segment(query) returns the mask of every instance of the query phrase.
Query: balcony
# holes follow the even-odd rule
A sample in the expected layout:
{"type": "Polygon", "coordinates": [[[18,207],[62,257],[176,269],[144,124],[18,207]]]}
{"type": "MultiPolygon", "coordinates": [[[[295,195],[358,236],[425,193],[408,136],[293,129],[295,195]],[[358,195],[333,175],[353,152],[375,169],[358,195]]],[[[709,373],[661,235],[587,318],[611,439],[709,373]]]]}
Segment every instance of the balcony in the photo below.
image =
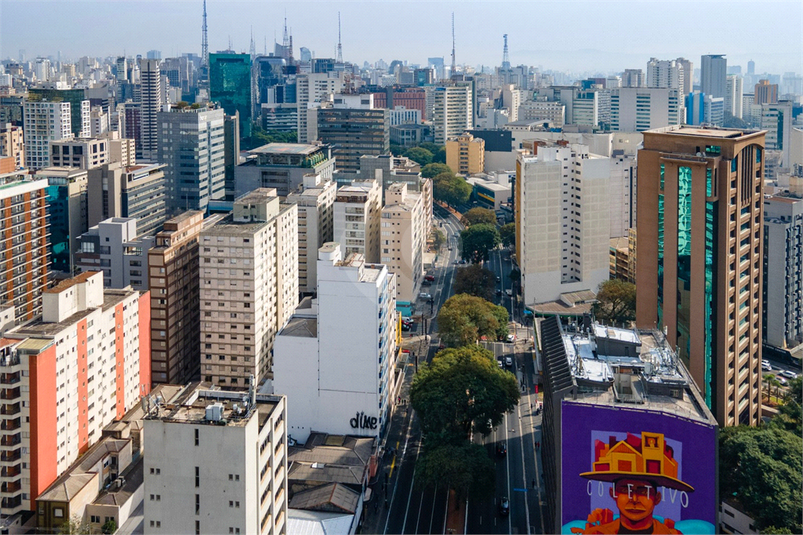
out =
{"type": "Polygon", "coordinates": [[[15,388],[5,388],[0,391],[0,399],[5,400],[12,400],[20,398],[20,387],[15,388]]]}
{"type": "Polygon", "coordinates": [[[21,459],[21,449],[18,449],[11,452],[0,452],[0,462],[8,463],[17,461],[21,459]]]}
{"type": "Polygon", "coordinates": [[[20,407],[20,403],[13,404],[3,404],[0,408],[0,415],[7,416],[15,415],[19,413],[21,409],[20,407]]]}
{"type": "Polygon", "coordinates": [[[17,465],[3,467],[0,470],[0,477],[5,478],[10,478],[18,476],[21,474],[21,469],[19,464],[17,465]]]}
{"type": "Polygon", "coordinates": [[[15,373],[6,373],[0,374],[0,384],[5,385],[12,385],[21,381],[21,375],[20,371],[15,373]]]}
{"type": "Polygon", "coordinates": [[[5,447],[11,447],[17,445],[21,443],[21,437],[19,433],[16,434],[3,436],[0,440],[0,446],[5,447]]]}
{"type": "Polygon", "coordinates": [[[21,418],[17,418],[12,420],[3,420],[0,424],[0,430],[5,431],[18,430],[21,426],[21,418]]]}
{"type": "Polygon", "coordinates": [[[2,483],[2,486],[0,486],[0,492],[5,493],[13,493],[18,492],[23,489],[20,481],[13,481],[15,482],[2,483]]]}
{"type": "Polygon", "coordinates": [[[9,511],[18,507],[22,506],[22,499],[21,495],[10,498],[3,498],[0,503],[0,507],[4,510],[9,511]]]}

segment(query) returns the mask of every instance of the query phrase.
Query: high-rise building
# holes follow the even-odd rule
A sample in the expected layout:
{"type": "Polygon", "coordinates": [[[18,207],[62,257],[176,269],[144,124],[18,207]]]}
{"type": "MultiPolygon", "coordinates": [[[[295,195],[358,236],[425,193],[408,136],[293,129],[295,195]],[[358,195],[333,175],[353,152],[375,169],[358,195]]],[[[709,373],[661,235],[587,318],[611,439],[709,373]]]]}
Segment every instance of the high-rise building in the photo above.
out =
{"type": "Polygon", "coordinates": [[[635,228],[636,220],[637,165],[635,156],[618,153],[614,153],[610,160],[610,181],[609,188],[610,194],[609,198],[610,214],[610,238],[616,238],[628,237],[629,229],[635,228]]]}
{"type": "Polygon", "coordinates": [[[304,182],[301,189],[290,193],[287,197],[287,202],[297,204],[298,208],[299,268],[299,292],[310,294],[316,292],[317,278],[317,251],[323,244],[333,240],[334,224],[334,204],[337,188],[336,183],[331,180],[323,180],[321,176],[316,174],[309,174],[304,176],[304,182]]]}
{"type": "Polygon", "coordinates": [[[155,59],[142,59],[140,63],[140,97],[141,123],[140,144],[137,148],[137,158],[155,162],[159,156],[158,152],[159,146],[159,122],[158,115],[161,110],[162,97],[161,76],[159,61],[155,59]]]}
{"type": "Polygon", "coordinates": [[[445,145],[446,141],[456,138],[468,130],[473,129],[473,95],[471,83],[457,82],[453,84],[438,86],[429,86],[425,88],[427,92],[427,115],[432,123],[435,144],[445,145]]]}
{"type": "Polygon", "coordinates": [[[260,383],[271,376],[271,355],[276,335],[292,314],[298,303],[298,265],[297,204],[281,204],[275,189],[260,188],[234,201],[234,211],[218,223],[201,231],[200,242],[201,378],[223,387],[236,389],[245,386],[251,374],[260,383]]]}
{"type": "Polygon", "coordinates": [[[645,132],[643,146],[638,155],[637,263],[636,278],[638,289],[636,322],[639,327],[663,329],[671,346],[676,348],[721,426],[760,424],[762,377],[761,370],[763,223],[764,132],[677,127],[645,132]]]}
{"type": "Polygon", "coordinates": [[[396,301],[412,304],[416,299],[416,294],[424,275],[423,258],[429,233],[428,218],[426,212],[426,195],[431,194],[431,190],[427,189],[420,192],[409,191],[406,183],[398,182],[390,185],[385,191],[385,203],[382,209],[382,215],[380,245],[381,253],[380,259],[396,277],[396,301]]]}
{"type": "Polygon", "coordinates": [[[14,158],[15,165],[15,169],[19,169],[25,166],[25,149],[23,131],[22,127],[13,125],[10,123],[4,123],[0,125],[0,155],[3,155],[14,158]]]}
{"type": "Polygon", "coordinates": [[[626,88],[637,88],[646,87],[646,84],[644,72],[640,69],[625,69],[622,76],[622,83],[621,87],[626,88]]]}
{"type": "Polygon", "coordinates": [[[156,234],[154,243],[147,253],[147,269],[155,275],[149,279],[150,288],[153,295],[150,332],[152,348],[151,359],[151,375],[153,383],[185,384],[197,375],[200,364],[199,259],[199,236],[203,223],[203,211],[188,211],[166,221],[163,230],[156,234]]]}
{"type": "Polygon", "coordinates": [[[729,113],[736,118],[742,118],[743,83],[742,77],[738,75],[728,75],[726,84],[727,83],[725,100],[724,104],[725,108],[725,112],[729,113]]]}
{"type": "Polygon", "coordinates": [[[342,92],[344,86],[343,73],[327,72],[329,73],[309,73],[299,74],[296,79],[298,114],[298,143],[309,143],[316,140],[317,136],[311,138],[308,126],[310,113],[317,115],[317,109],[321,103],[329,100],[333,94],[342,92]]]}
{"type": "Polygon", "coordinates": [[[144,421],[144,446],[147,452],[144,458],[144,533],[150,535],[169,533],[255,533],[274,535],[286,534],[287,506],[289,488],[287,481],[287,425],[286,398],[253,392],[224,392],[202,383],[188,390],[168,408],[157,408],[144,421]],[[221,462],[221,448],[225,448],[225,462],[221,462]]]}
{"type": "Polygon", "coordinates": [[[21,323],[42,314],[42,292],[46,288],[48,276],[48,217],[46,211],[48,181],[28,178],[23,170],[0,176],[0,230],[3,236],[2,247],[4,253],[0,259],[0,302],[13,304],[14,310],[13,318],[16,323],[21,323]]]}
{"type": "Polygon", "coordinates": [[[683,97],[677,89],[623,88],[611,89],[611,131],[631,132],[642,131],[649,129],[681,124],[683,117],[683,97]]]}
{"type": "Polygon", "coordinates": [[[334,241],[340,244],[346,257],[352,253],[361,253],[367,262],[380,262],[380,227],[382,200],[382,191],[380,181],[374,179],[356,182],[348,186],[341,187],[337,192],[334,208],[334,241]]]}
{"type": "Polygon", "coordinates": [[[727,60],[724,55],[703,55],[701,58],[701,65],[700,78],[701,82],[700,87],[701,92],[707,95],[724,98],[726,94],[727,60]]]}
{"type": "Polygon", "coordinates": [[[337,170],[352,171],[359,171],[359,158],[364,155],[380,155],[389,153],[389,132],[390,122],[388,109],[374,109],[372,95],[350,95],[336,94],[333,98],[333,107],[318,108],[317,121],[318,140],[332,147],[332,153],[335,158],[335,166],[337,170]]]}
{"type": "Polygon", "coordinates": [[[233,201],[235,197],[235,168],[240,162],[240,129],[239,114],[233,115],[226,115],[224,122],[224,151],[225,199],[233,201]]]}
{"type": "Polygon", "coordinates": [[[520,120],[549,122],[553,128],[561,128],[564,124],[566,119],[565,114],[566,106],[560,102],[546,101],[526,101],[519,108],[518,115],[520,120]]]}
{"type": "Polygon", "coordinates": [[[25,167],[33,169],[39,169],[51,166],[50,150],[52,141],[59,140],[72,137],[70,102],[62,101],[51,102],[43,100],[39,101],[25,100],[24,105],[24,123],[25,167]]]}
{"type": "Polygon", "coordinates": [[[754,86],[754,104],[773,104],[778,102],[778,84],[771,84],[767,79],[762,79],[754,86]]]}
{"type": "Polygon", "coordinates": [[[765,344],[778,348],[793,349],[803,343],[803,300],[800,295],[803,290],[803,273],[799,267],[803,258],[803,199],[792,195],[777,195],[765,199],[764,218],[764,241],[765,247],[764,264],[763,313],[763,340],[765,344]]]}
{"type": "Polygon", "coordinates": [[[332,180],[335,166],[330,147],[319,143],[301,144],[270,143],[247,152],[246,160],[235,168],[235,192],[238,197],[258,188],[275,188],[279,196],[286,196],[301,186],[307,173],[318,175],[322,181],[332,180]]]}
{"type": "Polygon", "coordinates": [[[103,273],[103,284],[105,288],[118,289],[129,287],[142,291],[149,290],[148,251],[155,243],[153,235],[138,234],[137,220],[133,218],[115,217],[103,221],[91,227],[78,237],[78,242],[74,255],[74,267],[82,272],[97,271],[103,273]]]}
{"type": "Polygon", "coordinates": [[[225,200],[225,115],[223,109],[206,106],[194,108],[189,106],[183,107],[172,106],[169,111],[158,113],[159,135],[159,162],[165,164],[164,172],[166,185],[168,210],[174,213],[183,210],[197,210],[206,211],[210,201],[225,200]]]}
{"type": "Polygon", "coordinates": [[[244,138],[251,136],[252,117],[251,56],[247,54],[223,53],[209,53],[209,90],[210,100],[220,104],[227,115],[239,114],[241,124],[240,133],[244,138]]]}
{"type": "Polygon", "coordinates": [[[74,255],[79,249],[78,237],[88,230],[88,217],[87,170],[68,167],[52,167],[43,169],[36,174],[37,179],[47,180],[47,199],[50,233],[49,258],[51,270],[72,275],[75,274],[74,255]]]}
{"type": "Polygon", "coordinates": [[[682,67],[683,73],[683,84],[681,88],[683,94],[685,95],[692,92],[694,88],[694,69],[693,62],[687,59],[681,57],[676,59],[676,63],[682,67]]]}
{"type": "Polygon", "coordinates": [[[112,163],[88,170],[89,226],[93,226],[107,219],[114,218],[137,218],[136,228],[140,236],[153,236],[167,219],[164,165],[158,164],[145,164],[130,166],[124,166],[118,163],[112,163]]]}
{"type": "Polygon", "coordinates": [[[111,161],[109,141],[105,138],[71,138],[50,142],[50,150],[51,166],[75,167],[86,170],[92,168],[98,167],[111,161]]]}
{"type": "Polygon", "coordinates": [[[481,138],[476,138],[471,134],[466,132],[454,139],[446,142],[446,163],[454,173],[466,176],[484,172],[485,162],[485,141],[481,138]]]}
{"type": "Polygon", "coordinates": [[[610,212],[610,158],[589,153],[586,145],[569,145],[566,141],[555,144],[540,142],[535,145],[536,154],[520,154],[516,164],[515,218],[517,229],[516,253],[521,271],[524,306],[558,300],[562,293],[584,290],[596,292],[600,283],[608,279],[609,266],[610,212]]]}
{"type": "Polygon", "coordinates": [[[755,63],[753,60],[749,60],[747,64],[747,74],[750,75],[754,75],[755,73],[755,63]]]}
{"type": "MultiPolygon", "coordinates": [[[[65,102],[70,104],[70,130],[75,137],[89,137],[91,134],[90,117],[90,107],[88,99],[86,98],[84,89],[60,89],[38,88],[29,88],[27,101],[32,102],[65,102]]],[[[28,130],[26,128],[25,132],[26,138],[28,130]]]]}
{"type": "Polygon", "coordinates": [[[698,91],[695,91],[686,96],[686,118],[685,123],[689,125],[722,125],[724,120],[725,103],[723,98],[718,98],[707,95],[698,91]]]}
{"type": "Polygon", "coordinates": [[[18,383],[12,388],[4,385],[3,398],[4,418],[1,430],[5,480],[0,493],[4,515],[35,510],[35,499],[83,453],[101,438],[103,428],[139,402],[140,396],[150,390],[150,339],[147,328],[150,318],[150,294],[130,290],[104,290],[100,274],[89,272],[64,281],[44,292],[42,316],[8,332],[0,342],[0,368],[3,380],[18,383]]]}
{"type": "Polygon", "coordinates": [[[783,100],[773,104],[761,104],[761,129],[767,131],[765,141],[767,150],[779,151],[781,154],[781,167],[790,167],[791,138],[792,120],[793,122],[792,102],[787,100],[783,100]]]}
{"type": "Polygon", "coordinates": [[[684,81],[685,73],[683,67],[675,60],[659,60],[656,58],[651,58],[647,64],[646,73],[646,87],[652,88],[676,89],[680,90],[684,88],[684,81]]]}
{"type": "Polygon", "coordinates": [[[319,250],[317,303],[306,298],[276,339],[274,387],[277,392],[288,392],[288,433],[301,442],[306,441],[312,431],[334,434],[384,437],[400,379],[394,371],[398,357],[395,300],[395,277],[385,266],[368,264],[361,254],[350,254],[343,259],[339,243],[327,243],[319,250]]]}

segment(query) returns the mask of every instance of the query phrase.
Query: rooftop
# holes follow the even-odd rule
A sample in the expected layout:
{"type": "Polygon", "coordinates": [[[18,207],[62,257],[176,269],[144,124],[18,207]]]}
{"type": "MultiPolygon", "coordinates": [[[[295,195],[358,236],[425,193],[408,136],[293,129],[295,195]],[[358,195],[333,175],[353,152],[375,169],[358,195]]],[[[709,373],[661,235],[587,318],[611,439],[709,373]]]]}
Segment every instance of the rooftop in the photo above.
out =
{"type": "Polygon", "coordinates": [[[98,271],[87,271],[69,279],[63,280],[53,287],[43,290],[43,293],[60,293],[78,284],[86,282],[90,277],[100,272],[98,271]]]}
{"type": "Polygon", "coordinates": [[[306,155],[312,154],[316,151],[321,149],[321,145],[311,144],[274,143],[269,143],[269,144],[250,150],[249,153],[254,154],[283,154],[306,155]]]}
{"type": "Polygon", "coordinates": [[[300,481],[324,483],[339,483],[349,485],[353,488],[361,488],[376,447],[376,439],[372,438],[338,435],[330,435],[313,431],[303,446],[288,447],[288,480],[293,481],[300,481]]]}
{"type": "Polygon", "coordinates": [[[313,318],[299,317],[293,316],[288,322],[279,334],[283,336],[306,337],[313,338],[317,338],[317,319],[313,318]]]}
{"type": "Polygon", "coordinates": [[[704,137],[723,139],[735,139],[759,133],[761,130],[747,130],[723,128],[704,128],[703,127],[685,126],[674,126],[645,131],[644,134],[655,134],[678,135],[704,137]]]}

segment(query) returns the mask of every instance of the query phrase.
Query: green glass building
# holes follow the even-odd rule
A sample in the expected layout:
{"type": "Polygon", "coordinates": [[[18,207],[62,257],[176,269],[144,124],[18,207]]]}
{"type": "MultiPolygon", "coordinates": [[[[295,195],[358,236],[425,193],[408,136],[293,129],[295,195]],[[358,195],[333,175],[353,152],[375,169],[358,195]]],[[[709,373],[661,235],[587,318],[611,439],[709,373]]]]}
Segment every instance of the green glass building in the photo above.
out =
{"type": "Polygon", "coordinates": [[[210,100],[220,104],[227,115],[233,115],[239,111],[241,138],[251,137],[252,117],[251,64],[251,58],[249,54],[222,53],[209,53],[209,68],[210,100]]]}

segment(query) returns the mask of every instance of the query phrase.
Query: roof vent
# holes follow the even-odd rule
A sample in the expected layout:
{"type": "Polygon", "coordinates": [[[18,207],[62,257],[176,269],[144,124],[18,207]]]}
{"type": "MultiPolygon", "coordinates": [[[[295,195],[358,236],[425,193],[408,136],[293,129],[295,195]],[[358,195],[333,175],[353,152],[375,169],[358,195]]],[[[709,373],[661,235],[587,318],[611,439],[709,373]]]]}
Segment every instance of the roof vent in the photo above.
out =
{"type": "Polygon", "coordinates": [[[222,403],[215,403],[209,405],[206,407],[205,418],[208,421],[213,421],[217,422],[222,420],[223,416],[223,411],[224,407],[222,403]]]}

